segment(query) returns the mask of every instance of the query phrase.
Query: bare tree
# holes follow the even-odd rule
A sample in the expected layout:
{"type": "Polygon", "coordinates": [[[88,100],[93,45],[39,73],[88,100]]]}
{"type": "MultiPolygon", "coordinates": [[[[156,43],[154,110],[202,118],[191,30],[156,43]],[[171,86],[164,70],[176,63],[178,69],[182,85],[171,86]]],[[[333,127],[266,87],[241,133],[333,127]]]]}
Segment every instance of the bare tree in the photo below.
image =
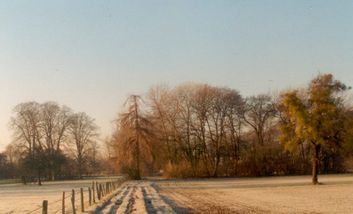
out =
{"type": "Polygon", "coordinates": [[[100,149],[99,145],[97,141],[93,141],[89,146],[87,153],[87,164],[88,170],[87,170],[90,175],[92,175],[96,173],[98,168],[102,168],[100,153],[100,149]]]}
{"type": "Polygon", "coordinates": [[[252,174],[258,175],[263,174],[268,174],[268,167],[266,162],[268,158],[267,155],[265,142],[269,142],[266,138],[266,133],[270,133],[270,128],[272,128],[272,123],[274,118],[276,114],[276,109],[271,97],[268,95],[261,94],[256,96],[249,97],[246,101],[245,108],[243,112],[243,119],[250,129],[254,131],[256,141],[252,143],[252,153],[250,156],[251,162],[251,166],[252,174]]]}
{"type": "Polygon", "coordinates": [[[82,179],[83,171],[86,161],[89,149],[93,147],[90,146],[95,142],[97,135],[98,137],[97,127],[93,119],[89,117],[86,113],[74,113],[70,118],[70,124],[69,131],[72,143],[73,143],[73,151],[75,158],[78,170],[79,178],[82,179]]]}
{"type": "Polygon", "coordinates": [[[276,113],[276,109],[273,102],[272,101],[271,97],[267,95],[260,95],[256,96],[253,96],[247,99],[245,107],[244,116],[243,118],[246,123],[254,130],[257,137],[257,142],[261,145],[263,145],[265,141],[265,135],[266,129],[270,127],[271,119],[273,119],[276,113]]]}
{"type": "Polygon", "coordinates": [[[209,176],[217,176],[219,166],[226,158],[222,157],[225,152],[229,150],[230,144],[235,143],[230,136],[230,130],[233,130],[233,140],[237,138],[235,134],[239,134],[239,110],[243,102],[240,95],[234,90],[209,86],[204,84],[187,84],[176,87],[172,90],[162,87],[155,87],[150,90],[149,94],[150,106],[152,110],[153,120],[158,133],[167,149],[168,164],[178,165],[178,158],[181,162],[185,159],[190,165],[192,175],[195,176],[200,173],[209,176]]]}
{"type": "Polygon", "coordinates": [[[61,148],[62,143],[66,140],[68,129],[70,122],[69,118],[72,113],[70,109],[66,107],[60,107],[57,103],[51,102],[47,102],[40,105],[40,114],[42,123],[41,127],[41,131],[43,135],[43,139],[45,148],[48,158],[48,162],[49,176],[51,180],[54,180],[56,176],[55,175],[60,167],[63,163],[64,159],[63,154],[61,148]]]}
{"type": "Polygon", "coordinates": [[[223,165],[227,159],[229,160],[228,154],[233,149],[231,145],[239,143],[240,127],[238,127],[240,122],[239,117],[239,110],[242,106],[242,99],[237,91],[226,88],[219,88],[206,85],[200,85],[196,90],[195,97],[193,103],[193,111],[195,112],[198,123],[194,123],[195,134],[200,142],[202,142],[202,154],[207,162],[204,163],[209,175],[213,176],[217,176],[219,167],[223,158],[223,165]],[[213,169],[209,170],[209,166],[213,169]]]}
{"type": "Polygon", "coordinates": [[[45,168],[46,161],[44,155],[44,149],[42,141],[41,129],[40,106],[37,102],[28,102],[26,103],[22,103],[16,106],[13,111],[15,116],[11,118],[10,126],[14,131],[14,143],[21,147],[23,151],[25,165],[31,170],[35,170],[38,178],[38,185],[41,185],[41,177],[43,172],[45,168]]]}
{"type": "MultiPolygon", "coordinates": [[[[149,106],[151,110],[150,114],[153,121],[154,127],[154,135],[159,139],[154,139],[161,142],[166,148],[165,155],[164,155],[168,162],[171,163],[175,161],[175,147],[173,139],[173,135],[171,127],[172,122],[173,118],[170,112],[170,108],[171,96],[169,87],[160,85],[162,86],[157,86],[153,87],[149,90],[148,95],[149,106]]],[[[163,153],[158,155],[162,156],[163,153]]]]}
{"type": "Polygon", "coordinates": [[[172,110],[174,115],[173,123],[174,137],[178,144],[178,148],[181,152],[184,157],[189,163],[191,167],[192,175],[196,176],[201,155],[201,149],[194,133],[194,129],[195,115],[193,111],[193,101],[195,90],[197,87],[197,85],[191,84],[186,84],[178,87],[173,90],[173,100],[172,104],[173,108],[172,110]]]}

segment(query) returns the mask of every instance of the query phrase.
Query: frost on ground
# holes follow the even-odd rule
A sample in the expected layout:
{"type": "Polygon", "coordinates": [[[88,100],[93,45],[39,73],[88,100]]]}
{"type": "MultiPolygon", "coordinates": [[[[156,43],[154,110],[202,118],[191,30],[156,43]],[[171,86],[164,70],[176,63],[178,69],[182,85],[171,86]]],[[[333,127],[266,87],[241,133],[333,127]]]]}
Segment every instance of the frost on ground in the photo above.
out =
{"type": "Polygon", "coordinates": [[[166,203],[152,186],[153,182],[147,181],[131,181],[125,183],[107,203],[106,203],[91,213],[98,214],[118,214],[133,213],[137,214],[158,213],[175,213],[171,206],[166,203]]]}
{"type": "Polygon", "coordinates": [[[310,182],[311,178],[307,176],[256,178],[218,179],[182,180],[165,180],[133,181],[125,183],[110,201],[92,213],[96,214],[101,213],[107,214],[120,213],[234,213],[347,213],[353,213],[353,175],[329,175],[327,176],[320,176],[321,185],[312,186],[310,182]]]}
{"type": "Polygon", "coordinates": [[[322,184],[314,186],[310,184],[310,177],[306,176],[286,177],[234,179],[218,179],[179,181],[161,181],[157,182],[160,194],[172,201],[180,207],[188,208],[194,213],[341,213],[353,213],[353,175],[329,175],[318,177],[322,184]]]}
{"type": "MultiPolygon", "coordinates": [[[[48,211],[50,214],[61,213],[62,192],[66,192],[66,201],[65,199],[67,213],[71,213],[71,209],[72,211],[70,198],[72,189],[73,189],[77,192],[76,201],[76,207],[80,207],[80,199],[78,196],[80,188],[84,188],[84,195],[86,206],[88,206],[88,187],[90,187],[93,181],[93,180],[82,180],[78,181],[66,181],[44,182],[42,186],[39,186],[35,184],[31,184],[23,185],[19,183],[15,184],[10,184],[0,185],[0,214],[13,214],[36,213],[41,213],[41,206],[43,200],[48,200],[48,211]],[[37,209],[37,211],[33,211],[37,209]]],[[[94,181],[97,181],[102,183],[107,181],[116,180],[116,176],[115,178],[107,178],[95,179],[94,181]]]]}
{"type": "MultiPolygon", "coordinates": [[[[126,182],[102,203],[88,209],[89,213],[97,214],[134,213],[138,214],[151,213],[217,213],[221,214],[228,213],[341,213],[353,213],[353,175],[329,175],[318,177],[322,185],[312,186],[310,176],[273,177],[267,178],[206,179],[178,180],[154,180],[132,181],[126,182]]],[[[67,182],[57,182],[40,187],[32,186],[0,185],[0,213],[26,213],[34,208],[44,199],[49,199],[49,208],[52,202],[60,198],[59,193],[65,189],[69,190],[75,187],[80,188],[83,183],[67,182]]],[[[49,213],[56,213],[51,209],[49,213]]],[[[91,185],[89,180],[87,186],[91,185]]]]}

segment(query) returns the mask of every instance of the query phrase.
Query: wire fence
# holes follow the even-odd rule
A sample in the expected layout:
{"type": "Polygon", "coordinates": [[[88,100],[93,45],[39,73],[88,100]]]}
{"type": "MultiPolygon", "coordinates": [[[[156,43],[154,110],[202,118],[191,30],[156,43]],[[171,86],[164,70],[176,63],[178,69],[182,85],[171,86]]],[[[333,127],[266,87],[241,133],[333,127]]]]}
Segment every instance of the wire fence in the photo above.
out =
{"type": "Polygon", "coordinates": [[[42,206],[39,206],[39,207],[27,213],[28,214],[36,213],[41,211],[42,210],[42,206]]]}
{"type": "Polygon", "coordinates": [[[59,213],[66,214],[73,214],[80,213],[84,212],[88,208],[98,203],[108,196],[118,188],[125,181],[122,179],[112,181],[104,182],[93,181],[89,187],[81,188],[76,188],[69,191],[62,192],[62,196],[60,199],[53,201],[44,200],[41,205],[34,209],[25,214],[46,214],[51,213],[55,214],[59,213]]]}

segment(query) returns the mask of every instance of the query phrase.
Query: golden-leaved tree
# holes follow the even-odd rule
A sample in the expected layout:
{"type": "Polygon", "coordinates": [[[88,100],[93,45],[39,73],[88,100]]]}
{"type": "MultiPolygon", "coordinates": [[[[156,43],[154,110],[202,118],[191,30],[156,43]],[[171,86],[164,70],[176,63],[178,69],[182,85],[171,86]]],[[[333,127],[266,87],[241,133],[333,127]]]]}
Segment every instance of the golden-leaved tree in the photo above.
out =
{"type": "Polygon", "coordinates": [[[318,173],[320,161],[320,154],[323,149],[327,149],[333,151],[337,150],[338,146],[342,141],[342,136],[344,132],[343,119],[344,121],[343,112],[344,105],[343,104],[342,92],[348,89],[344,84],[339,81],[335,80],[331,74],[321,74],[312,80],[308,88],[300,92],[296,90],[288,92],[282,95],[281,99],[280,110],[285,119],[286,120],[282,120],[280,130],[281,130],[280,141],[286,144],[288,148],[294,147],[300,143],[304,142],[310,144],[312,149],[312,180],[313,184],[318,184],[318,173]]]}

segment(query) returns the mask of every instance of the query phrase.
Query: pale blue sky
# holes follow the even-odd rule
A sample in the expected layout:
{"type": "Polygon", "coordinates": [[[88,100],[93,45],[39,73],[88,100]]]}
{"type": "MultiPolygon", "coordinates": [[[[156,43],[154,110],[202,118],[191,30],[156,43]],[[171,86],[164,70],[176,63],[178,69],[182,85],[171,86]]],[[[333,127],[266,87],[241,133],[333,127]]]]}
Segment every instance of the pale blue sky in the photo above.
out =
{"type": "Polygon", "coordinates": [[[10,140],[11,135],[7,126],[13,107],[18,103],[33,100],[41,102],[51,100],[67,105],[77,111],[84,111],[96,119],[103,137],[111,132],[111,121],[115,118],[128,94],[146,92],[152,84],[167,83],[172,86],[186,81],[201,82],[238,89],[245,96],[277,89],[301,86],[305,84],[319,72],[330,72],[347,84],[353,86],[353,1],[292,1],[238,1],[234,0],[224,1],[189,0],[131,1],[84,0],[78,1],[38,1],[1,0],[0,8],[0,151],[10,140]]]}

